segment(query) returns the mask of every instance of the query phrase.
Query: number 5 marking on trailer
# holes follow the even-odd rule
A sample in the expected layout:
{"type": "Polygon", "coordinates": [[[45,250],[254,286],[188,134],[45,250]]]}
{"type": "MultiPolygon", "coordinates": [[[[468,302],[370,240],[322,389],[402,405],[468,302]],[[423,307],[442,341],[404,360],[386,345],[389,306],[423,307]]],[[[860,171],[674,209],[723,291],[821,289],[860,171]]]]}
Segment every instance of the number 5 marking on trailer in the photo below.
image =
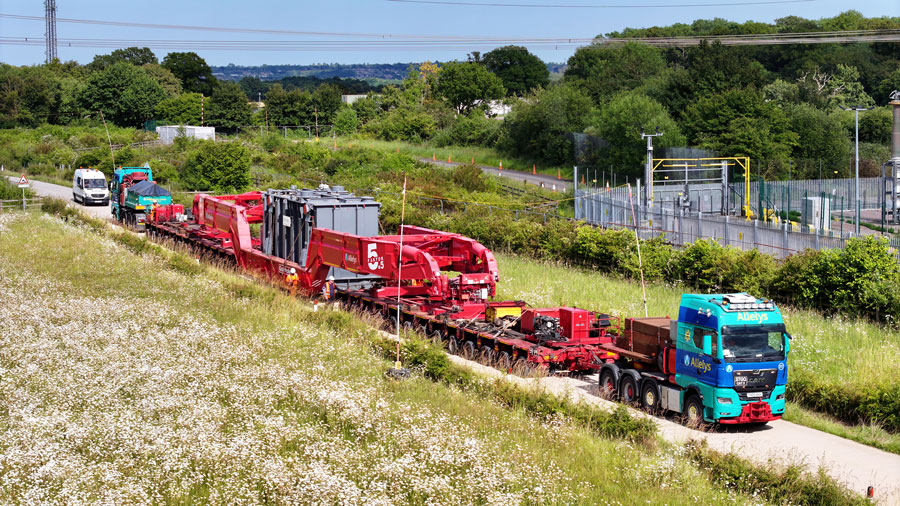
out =
{"type": "Polygon", "coordinates": [[[378,255],[376,243],[369,243],[367,246],[367,252],[368,266],[370,270],[384,269],[383,259],[378,255]]]}

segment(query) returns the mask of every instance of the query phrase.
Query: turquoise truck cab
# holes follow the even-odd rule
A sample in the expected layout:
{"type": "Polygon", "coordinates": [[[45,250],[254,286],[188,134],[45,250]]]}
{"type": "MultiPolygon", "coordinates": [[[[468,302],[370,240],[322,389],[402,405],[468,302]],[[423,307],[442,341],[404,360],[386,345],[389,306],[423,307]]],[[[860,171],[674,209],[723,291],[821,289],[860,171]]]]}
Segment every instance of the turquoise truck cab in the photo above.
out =
{"type": "Polygon", "coordinates": [[[672,322],[672,340],[676,341],[675,382],[681,389],[680,405],[687,418],[727,424],[750,423],[763,423],[781,418],[785,408],[785,389],[787,374],[786,358],[791,342],[780,312],[773,302],[756,298],[745,293],[720,295],[683,294],[677,322],[672,322]]]}
{"type": "Polygon", "coordinates": [[[110,185],[111,212],[115,219],[141,231],[145,228],[147,216],[155,206],[171,204],[171,194],[154,183],[152,171],[148,164],[142,167],[121,167],[114,172],[110,185]]]}

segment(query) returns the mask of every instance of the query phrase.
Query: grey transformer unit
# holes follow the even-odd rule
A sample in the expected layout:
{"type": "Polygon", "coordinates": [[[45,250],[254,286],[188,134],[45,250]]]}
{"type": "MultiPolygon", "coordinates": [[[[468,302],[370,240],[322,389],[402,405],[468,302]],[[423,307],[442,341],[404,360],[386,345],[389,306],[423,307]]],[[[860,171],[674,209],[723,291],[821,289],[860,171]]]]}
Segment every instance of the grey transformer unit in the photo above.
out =
{"type": "MultiPolygon", "coordinates": [[[[379,216],[381,204],[369,196],[357,196],[344,190],[342,186],[321,185],[316,189],[298,189],[294,187],[284,190],[269,189],[265,192],[263,198],[264,213],[261,235],[263,253],[290,260],[301,265],[306,263],[310,236],[313,228],[328,229],[363,236],[379,236],[379,216]]],[[[338,268],[332,268],[329,272],[339,286],[357,289],[367,287],[376,276],[357,274],[338,268]]]]}

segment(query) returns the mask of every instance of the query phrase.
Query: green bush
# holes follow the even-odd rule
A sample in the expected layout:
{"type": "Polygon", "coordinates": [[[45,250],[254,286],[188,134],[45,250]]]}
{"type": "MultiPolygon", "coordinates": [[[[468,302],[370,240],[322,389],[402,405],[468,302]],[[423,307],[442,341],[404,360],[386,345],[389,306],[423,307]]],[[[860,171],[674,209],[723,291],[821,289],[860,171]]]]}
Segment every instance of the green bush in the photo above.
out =
{"type": "Polygon", "coordinates": [[[484,191],[487,189],[486,177],[482,169],[475,165],[470,165],[466,164],[454,168],[452,174],[452,179],[455,184],[471,192],[484,191]]]}
{"type": "Polygon", "coordinates": [[[492,147],[496,144],[499,135],[501,122],[495,119],[487,118],[480,111],[475,111],[469,116],[461,115],[456,118],[449,127],[443,129],[435,134],[433,141],[437,146],[442,147],[450,145],[466,145],[492,147]]]}
{"type": "Polygon", "coordinates": [[[241,191],[248,187],[250,182],[250,167],[249,154],[246,148],[235,142],[224,143],[211,141],[202,142],[200,149],[191,156],[185,165],[182,180],[188,189],[192,190],[207,191],[218,193],[229,193],[241,191]]]}
{"type": "Polygon", "coordinates": [[[349,135],[357,132],[359,125],[359,120],[356,112],[353,108],[344,106],[336,114],[334,120],[334,126],[335,132],[339,135],[349,135]]]}
{"type": "MultiPolygon", "coordinates": [[[[0,200],[20,200],[22,197],[22,189],[18,188],[18,186],[9,181],[5,175],[0,178],[0,200]]],[[[26,198],[30,198],[33,197],[33,193],[30,189],[26,189],[25,194],[26,198]]],[[[52,199],[56,201],[60,199],[52,199]]]]}

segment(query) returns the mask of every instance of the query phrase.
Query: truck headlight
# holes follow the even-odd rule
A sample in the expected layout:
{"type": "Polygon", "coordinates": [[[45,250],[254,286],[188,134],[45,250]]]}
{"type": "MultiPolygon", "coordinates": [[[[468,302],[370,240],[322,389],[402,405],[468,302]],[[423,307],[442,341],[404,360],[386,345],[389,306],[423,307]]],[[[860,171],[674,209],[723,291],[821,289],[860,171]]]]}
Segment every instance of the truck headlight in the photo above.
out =
{"type": "Polygon", "coordinates": [[[728,405],[732,404],[732,400],[729,398],[727,398],[717,397],[717,403],[721,404],[725,404],[728,405]]]}
{"type": "Polygon", "coordinates": [[[783,392],[782,394],[778,394],[776,397],[776,401],[779,401],[784,399],[785,398],[785,394],[783,392]]]}

